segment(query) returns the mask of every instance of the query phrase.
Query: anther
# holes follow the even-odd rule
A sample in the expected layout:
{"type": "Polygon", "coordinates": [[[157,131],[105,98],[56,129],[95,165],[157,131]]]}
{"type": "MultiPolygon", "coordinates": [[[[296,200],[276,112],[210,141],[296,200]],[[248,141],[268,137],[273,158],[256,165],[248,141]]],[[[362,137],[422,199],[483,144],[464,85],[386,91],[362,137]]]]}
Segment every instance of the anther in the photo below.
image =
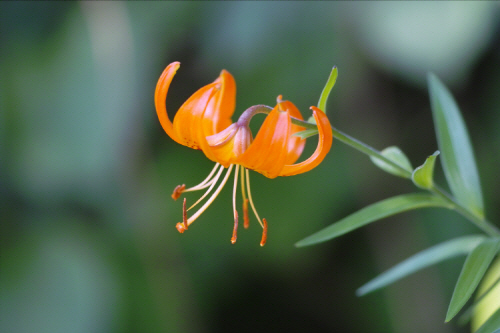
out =
{"type": "Polygon", "coordinates": [[[267,240],[267,233],[268,227],[267,222],[265,218],[262,219],[263,225],[263,231],[262,238],[260,244],[260,246],[264,246],[267,240]]]}
{"type": "Polygon", "coordinates": [[[184,233],[185,229],[186,230],[183,223],[180,222],[176,224],[176,226],[177,230],[181,233],[184,233]]]}
{"type": "Polygon", "coordinates": [[[185,184],[181,185],[176,186],[171,196],[174,200],[177,200],[181,195],[185,189],[185,184]]]}
{"type": "Polygon", "coordinates": [[[184,229],[187,230],[188,228],[187,214],[186,205],[186,198],[184,198],[183,205],[183,221],[184,229]]]}
{"type": "Polygon", "coordinates": [[[244,228],[247,229],[248,229],[249,225],[248,206],[248,199],[244,199],[243,205],[244,219],[244,228]]]}
{"type": "Polygon", "coordinates": [[[237,239],[237,235],[238,221],[238,215],[237,211],[235,211],[234,220],[234,227],[232,236],[231,241],[232,244],[236,244],[235,243],[237,239]]]}

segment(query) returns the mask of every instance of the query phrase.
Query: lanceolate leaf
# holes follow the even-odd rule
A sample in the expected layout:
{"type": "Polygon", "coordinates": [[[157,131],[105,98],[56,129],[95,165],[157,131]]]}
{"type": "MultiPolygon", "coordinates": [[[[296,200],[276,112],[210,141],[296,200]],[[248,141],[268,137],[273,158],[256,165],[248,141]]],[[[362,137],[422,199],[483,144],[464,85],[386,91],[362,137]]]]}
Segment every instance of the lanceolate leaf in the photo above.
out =
{"type": "Polygon", "coordinates": [[[460,203],[478,216],[483,217],[484,213],[482,193],[480,183],[473,151],[464,121],[463,120],[458,107],[449,91],[435,75],[429,73],[428,80],[431,104],[436,129],[439,148],[440,149],[444,172],[452,193],[460,203]]]}
{"type": "Polygon", "coordinates": [[[500,249],[500,238],[486,239],[470,253],[465,262],[455,287],[446,317],[446,322],[452,319],[461,309],[469,299],[476,288],[493,259],[500,249]]]}
{"type": "Polygon", "coordinates": [[[499,333],[500,331],[500,309],[498,309],[478,330],[474,333],[499,333]]]}
{"type": "Polygon", "coordinates": [[[321,94],[320,98],[318,102],[318,108],[324,112],[326,112],[326,105],[329,95],[335,84],[338,76],[338,70],[336,66],[335,65],[332,69],[332,70],[325,86],[321,94]]]}
{"type": "MultiPolygon", "coordinates": [[[[392,161],[398,164],[405,169],[411,174],[413,171],[413,169],[410,162],[406,156],[401,150],[401,149],[395,146],[390,146],[392,147],[388,147],[381,151],[382,155],[392,161]]],[[[409,177],[406,174],[383,161],[375,157],[369,156],[373,163],[383,170],[394,175],[405,178],[409,177]]]]}
{"type": "Polygon", "coordinates": [[[426,189],[431,189],[433,186],[433,174],[436,157],[441,153],[437,150],[432,156],[428,156],[424,164],[416,168],[413,172],[412,176],[412,180],[416,186],[426,189]]]}
{"type": "Polygon", "coordinates": [[[297,247],[305,246],[323,242],[342,235],[370,223],[389,216],[413,209],[429,207],[441,207],[452,208],[449,203],[438,197],[428,194],[423,194],[416,193],[412,194],[407,194],[394,197],[384,200],[366,207],[346,217],[324,229],[296,243],[297,247]]]}
{"type": "Polygon", "coordinates": [[[418,253],[407,259],[383,273],[359,288],[356,292],[357,296],[362,296],[373,291],[384,287],[400,279],[424,268],[453,257],[460,255],[466,255],[487,237],[480,235],[471,235],[458,238],[441,243],[418,253]]]}

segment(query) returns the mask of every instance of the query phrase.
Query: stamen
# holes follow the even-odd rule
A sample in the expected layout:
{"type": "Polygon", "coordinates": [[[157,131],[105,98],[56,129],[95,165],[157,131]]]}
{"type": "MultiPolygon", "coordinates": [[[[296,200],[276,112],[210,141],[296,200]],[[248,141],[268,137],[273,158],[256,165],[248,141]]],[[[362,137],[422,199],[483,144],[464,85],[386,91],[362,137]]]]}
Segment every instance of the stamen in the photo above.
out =
{"type": "Polygon", "coordinates": [[[243,201],[244,224],[244,228],[248,230],[249,225],[248,206],[248,200],[246,196],[245,189],[245,170],[243,166],[239,166],[241,167],[241,175],[240,179],[241,181],[241,185],[243,201]]]}
{"type": "Polygon", "coordinates": [[[263,232],[260,244],[260,246],[264,246],[266,244],[267,238],[267,234],[268,226],[267,222],[265,218],[262,219],[264,225],[263,226],[263,232]]]}
{"type": "Polygon", "coordinates": [[[208,207],[215,199],[218,195],[226,183],[232,171],[232,169],[234,165],[232,163],[228,168],[226,175],[217,189],[202,207],[193,215],[188,219],[187,224],[189,225],[195,221],[208,207]]]}
{"type": "Polygon", "coordinates": [[[251,194],[250,185],[249,173],[248,169],[245,169],[246,177],[246,181],[248,196],[249,201],[253,211],[257,219],[262,227],[264,228],[264,226],[257,212],[253,202],[251,194]]]}
{"type": "Polygon", "coordinates": [[[176,224],[176,227],[179,232],[182,233],[186,230],[183,223],[180,222],[176,224]]]}
{"type": "Polygon", "coordinates": [[[214,174],[216,171],[216,169],[221,165],[218,163],[216,163],[214,167],[205,180],[204,180],[199,184],[183,191],[184,192],[194,191],[202,189],[208,187],[214,180],[215,179],[211,179],[214,174]]]}
{"type": "Polygon", "coordinates": [[[171,196],[174,200],[177,200],[185,190],[185,184],[181,185],[176,186],[171,196]]]}
{"type": "Polygon", "coordinates": [[[186,198],[184,198],[183,205],[183,225],[185,230],[189,229],[188,228],[187,217],[186,202],[186,198]]]}
{"type": "Polygon", "coordinates": [[[231,243],[234,244],[236,241],[237,237],[238,217],[238,213],[236,209],[236,193],[238,181],[238,176],[239,168],[240,167],[236,166],[235,171],[234,181],[233,190],[233,198],[232,198],[234,217],[234,225],[233,234],[231,239],[231,243]]]}
{"type": "Polygon", "coordinates": [[[279,111],[284,111],[281,106],[282,101],[283,103],[282,96],[283,95],[279,95],[277,98],[277,103],[279,111]]]}
{"type": "Polygon", "coordinates": [[[238,221],[238,214],[236,210],[234,212],[234,225],[233,232],[231,240],[232,245],[233,243],[234,245],[237,239],[237,235],[238,221]]]}
{"type": "Polygon", "coordinates": [[[248,199],[244,199],[243,205],[244,219],[244,228],[247,229],[248,229],[249,225],[248,208],[248,199]]]}
{"type": "MultiPolygon", "coordinates": [[[[195,207],[199,202],[200,202],[210,193],[220,177],[224,169],[224,168],[222,165],[217,175],[211,180],[207,183],[207,186],[210,185],[209,189],[192,205],[188,208],[188,211],[195,207]]],[[[205,187],[200,188],[201,189],[205,187]]]]}

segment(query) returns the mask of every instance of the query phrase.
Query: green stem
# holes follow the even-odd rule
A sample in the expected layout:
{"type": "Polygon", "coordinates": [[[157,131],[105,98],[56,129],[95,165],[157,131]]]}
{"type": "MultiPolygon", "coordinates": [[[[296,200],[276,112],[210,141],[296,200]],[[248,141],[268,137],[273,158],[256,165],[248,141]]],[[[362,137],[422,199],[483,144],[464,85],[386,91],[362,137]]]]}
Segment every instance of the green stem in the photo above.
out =
{"type": "Polygon", "coordinates": [[[489,235],[495,237],[500,235],[500,230],[489,221],[473,213],[459,203],[452,197],[446,192],[436,185],[432,185],[434,186],[428,190],[435,195],[443,199],[453,205],[453,209],[474,224],[479,228],[489,235]]]}
{"type": "MultiPolygon", "coordinates": [[[[489,221],[473,213],[459,203],[447,193],[435,185],[428,191],[450,203],[455,211],[459,213],[486,233],[491,236],[500,236],[500,230],[489,221]]],[[[367,155],[381,160],[399,170],[406,178],[411,178],[413,174],[401,166],[397,163],[383,156],[380,152],[368,145],[348,135],[333,127],[332,126],[333,136],[340,141],[350,146],[367,155]]],[[[292,122],[293,124],[302,126],[308,129],[317,129],[316,125],[298,119],[292,118],[292,122]]]]}
{"type": "MultiPolygon", "coordinates": [[[[399,170],[406,178],[411,178],[412,173],[398,164],[389,159],[384,156],[378,151],[370,146],[348,135],[337,129],[332,126],[332,130],[333,136],[338,140],[350,146],[367,155],[381,160],[390,165],[394,168],[399,170]]],[[[317,125],[307,122],[291,117],[291,120],[293,124],[301,126],[307,129],[313,129],[317,130],[317,125]]]]}

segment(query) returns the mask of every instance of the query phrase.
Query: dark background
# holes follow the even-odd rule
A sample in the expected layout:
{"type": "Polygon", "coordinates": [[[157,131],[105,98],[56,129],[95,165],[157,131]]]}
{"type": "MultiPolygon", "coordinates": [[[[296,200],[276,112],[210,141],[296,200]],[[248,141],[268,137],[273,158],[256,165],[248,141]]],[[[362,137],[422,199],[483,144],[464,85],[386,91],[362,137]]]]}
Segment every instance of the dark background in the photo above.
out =
{"type": "MultiPolygon", "coordinates": [[[[252,172],[253,197],[259,211],[270,222],[268,244],[260,249],[260,231],[254,219],[249,230],[240,229],[238,243],[230,245],[232,226],[231,191],[227,188],[187,232],[181,236],[174,227],[181,218],[181,203],[169,198],[176,184],[197,185],[213,166],[201,153],[177,144],[162,131],[152,102],[157,79],[167,64],[179,60],[182,64],[172,84],[167,105],[172,114],[194,91],[215,79],[223,68],[234,74],[237,84],[237,107],[233,121],[245,108],[259,103],[273,106],[279,93],[296,104],[308,118],[308,107],[316,104],[333,64],[339,67],[338,83],[330,96],[327,112],[333,125],[380,150],[395,144],[405,151],[415,168],[437,149],[426,85],[426,73],[433,70],[453,92],[465,117],[478,161],[489,220],[498,221],[500,200],[495,192],[499,186],[500,145],[500,5],[491,2],[98,2],[0,2],[0,331],[5,332],[414,332],[469,332],[454,322],[444,325],[445,312],[464,257],[424,270],[379,292],[359,298],[354,295],[356,288],[403,259],[438,242],[468,233],[480,232],[455,213],[440,209],[410,212],[375,223],[330,242],[306,248],[294,248],[294,243],[364,206],[393,195],[418,191],[410,182],[382,172],[368,158],[336,141],[323,164],[307,174],[271,180],[252,172]]],[[[312,138],[304,155],[310,154],[316,144],[312,138]]],[[[438,165],[437,182],[446,186],[438,165]]]]}

